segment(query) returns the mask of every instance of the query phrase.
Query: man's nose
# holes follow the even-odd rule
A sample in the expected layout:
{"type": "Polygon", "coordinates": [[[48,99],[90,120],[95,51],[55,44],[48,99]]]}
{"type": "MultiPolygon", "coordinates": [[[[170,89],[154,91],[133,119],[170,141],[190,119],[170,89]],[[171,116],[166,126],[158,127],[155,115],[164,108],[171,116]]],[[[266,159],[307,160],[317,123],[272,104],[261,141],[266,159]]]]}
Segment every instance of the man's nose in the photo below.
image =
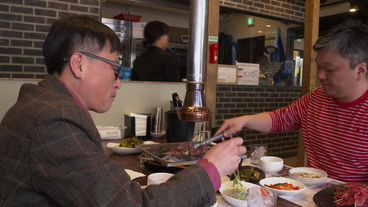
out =
{"type": "Polygon", "coordinates": [[[119,77],[115,82],[116,85],[114,86],[118,89],[122,88],[121,87],[121,83],[119,79],[119,77]]]}
{"type": "Polygon", "coordinates": [[[324,80],[326,78],[324,70],[320,69],[318,70],[317,68],[317,78],[320,80],[324,80]]]}

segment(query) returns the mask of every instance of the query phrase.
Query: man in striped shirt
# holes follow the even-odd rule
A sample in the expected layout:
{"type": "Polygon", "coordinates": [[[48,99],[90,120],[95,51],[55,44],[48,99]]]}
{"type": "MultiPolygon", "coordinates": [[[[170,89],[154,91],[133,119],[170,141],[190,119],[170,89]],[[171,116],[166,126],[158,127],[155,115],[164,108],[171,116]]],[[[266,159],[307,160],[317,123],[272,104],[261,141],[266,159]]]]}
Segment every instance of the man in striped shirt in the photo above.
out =
{"type": "Polygon", "coordinates": [[[368,53],[368,26],[359,21],[349,20],[336,26],[317,40],[313,48],[317,51],[316,61],[317,67],[317,76],[322,85],[288,106],[275,111],[243,116],[224,121],[217,133],[224,132],[226,137],[230,132],[239,131],[244,127],[263,132],[277,132],[297,129],[301,128],[308,160],[307,165],[311,167],[321,169],[327,172],[329,177],[348,182],[368,182],[368,86],[367,75],[368,53]]]}

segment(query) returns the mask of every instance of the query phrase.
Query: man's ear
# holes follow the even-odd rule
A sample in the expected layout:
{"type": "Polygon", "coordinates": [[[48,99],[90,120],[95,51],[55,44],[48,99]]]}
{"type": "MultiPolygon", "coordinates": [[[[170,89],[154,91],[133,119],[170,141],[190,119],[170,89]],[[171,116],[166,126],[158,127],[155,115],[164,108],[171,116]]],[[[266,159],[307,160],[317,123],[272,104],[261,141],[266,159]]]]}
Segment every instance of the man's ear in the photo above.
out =
{"type": "Polygon", "coordinates": [[[72,53],[74,54],[70,57],[70,61],[69,63],[71,70],[73,74],[76,78],[81,78],[83,74],[82,63],[82,57],[83,57],[81,53],[72,53]]]}
{"type": "Polygon", "coordinates": [[[358,75],[357,73],[358,80],[361,80],[362,78],[366,78],[367,68],[367,66],[365,62],[362,62],[357,65],[358,69],[358,75]]]}

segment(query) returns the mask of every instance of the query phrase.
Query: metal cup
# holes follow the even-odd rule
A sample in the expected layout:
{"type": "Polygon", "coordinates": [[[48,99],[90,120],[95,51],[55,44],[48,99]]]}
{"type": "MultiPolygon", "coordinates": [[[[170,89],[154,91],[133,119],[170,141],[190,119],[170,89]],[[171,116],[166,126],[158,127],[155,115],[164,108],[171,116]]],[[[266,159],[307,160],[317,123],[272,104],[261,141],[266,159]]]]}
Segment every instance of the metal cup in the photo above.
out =
{"type": "Polygon", "coordinates": [[[163,109],[161,108],[156,107],[154,111],[154,114],[152,118],[152,126],[151,131],[154,133],[160,133],[161,131],[162,121],[162,117],[163,109]]]}

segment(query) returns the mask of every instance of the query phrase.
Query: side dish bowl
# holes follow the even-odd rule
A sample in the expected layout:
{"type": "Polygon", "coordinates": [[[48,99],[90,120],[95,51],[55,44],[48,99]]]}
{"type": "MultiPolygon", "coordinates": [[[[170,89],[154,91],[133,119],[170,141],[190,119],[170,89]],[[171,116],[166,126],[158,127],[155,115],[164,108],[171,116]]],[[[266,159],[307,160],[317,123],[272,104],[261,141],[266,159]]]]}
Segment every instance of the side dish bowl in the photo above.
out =
{"type": "Polygon", "coordinates": [[[298,168],[293,168],[289,170],[289,177],[292,179],[299,181],[303,183],[307,186],[313,186],[322,184],[326,182],[327,178],[327,174],[325,171],[313,168],[305,167],[296,167],[298,168]]]}
{"type": "MultiPolygon", "coordinates": [[[[136,148],[132,148],[120,147],[119,146],[120,143],[109,142],[108,144],[107,142],[107,147],[112,151],[117,154],[121,155],[136,154],[141,152],[142,151],[136,148]]],[[[157,144],[157,142],[149,141],[145,141],[144,144],[157,144]]]]}
{"type": "Polygon", "coordinates": [[[298,194],[302,192],[306,189],[306,186],[302,183],[298,181],[292,179],[280,177],[269,177],[271,178],[266,178],[259,181],[260,185],[268,189],[270,189],[276,192],[278,196],[292,196],[298,194]],[[297,186],[300,188],[297,190],[280,190],[273,188],[265,186],[268,185],[273,185],[278,183],[286,183],[291,184],[295,187],[297,186]]]}
{"type": "MultiPolygon", "coordinates": [[[[242,181],[247,182],[254,183],[258,184],[259,180],[260,180],[266,177],[264,172],[260,169],[256,167],[250,166],[243,166],[239,168],[240,178],[238,178],[242,181]],[[254,174],[250,173],[252,172],[256,172],[254,174]]],[[[235,175],[231,173],[230,180],[233,180],[235,177],[235,175]]]]}
{"type": "Polygon", "coordinates": [[[272,156],[263,156],[265,157],[261,157],[259,163],[261,169],[266,173],[270,174],[274,174],[282,170],[283,168],[283,163],[284,165],[283,159],[278,157],[272,156]]]}
{"type": "Polygon", "coordinates": [[[160,173],[153,173],[149,175],[148,174],[147,181],[147,186],[150,185],[157,185],[165,182],[173,176],[175,175],[171,173],[162,172],[158,172],[160,173]]]}
{"type": "Polygon", "coordinates": [[[160,138],[164,136],[166,133],[165,131],[162,131],[158,133],[151,132],[151,137],[157,139],[155,138],[160,138]]]}
{"type": "MultiPolygon", "coordinates": [[[[241,200],[233,198],[224,194],[223,191],[227,189],[231,188],[232,184],[233,186],[233,181],[228,181],[222,184],[220,189],[219,190],[223,198],[229,203],[234,206],[238,206],[247,207],[247,200],[241,200]]],[[[243,186],[248,188],[248,189],[255,186],[259,186],[251,183],[241,181],[241,182],[243,186]]]]}

